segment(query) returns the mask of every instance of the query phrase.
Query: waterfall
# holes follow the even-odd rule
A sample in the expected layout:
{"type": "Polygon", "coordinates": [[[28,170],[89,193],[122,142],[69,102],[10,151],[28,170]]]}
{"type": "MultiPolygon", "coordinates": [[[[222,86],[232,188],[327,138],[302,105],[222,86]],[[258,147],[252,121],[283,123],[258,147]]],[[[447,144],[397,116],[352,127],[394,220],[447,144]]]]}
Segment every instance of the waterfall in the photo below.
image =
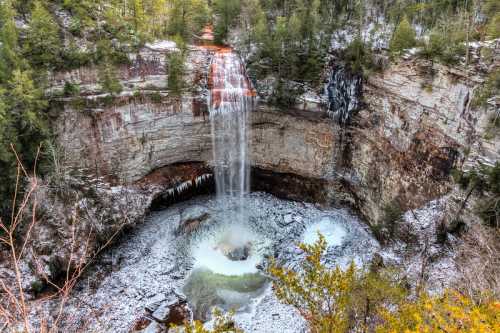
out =
{"type": "Polygon", "coordinates": [[[236,216],[230,217],[241,222],[243,218],[244,197],[249,191],[249,172],[248,149],[249,136],[248,113],[252,110],[255,93],[246,74],[245,68],[239,56],[229,49],[220,49],[215,55],[210,66],[209,79],[210,92],[208,101],[211,125],[213,145],[213,160],[217,197],[230,203],[236,203],[236,216]]]}

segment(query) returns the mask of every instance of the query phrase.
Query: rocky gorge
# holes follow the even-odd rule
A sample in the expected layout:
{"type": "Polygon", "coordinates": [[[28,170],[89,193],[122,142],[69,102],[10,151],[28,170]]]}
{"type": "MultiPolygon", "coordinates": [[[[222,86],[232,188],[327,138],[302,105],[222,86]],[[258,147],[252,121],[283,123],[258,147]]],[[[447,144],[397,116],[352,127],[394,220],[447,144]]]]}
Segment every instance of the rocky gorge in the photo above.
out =
{"type": "MultiPolygon", "coordinates": [[[[500,66],[499,40],[474,47],[472,64],[449,67],[409,55],[365,79],[345,76],[336,63],[325,80],[325,90],[308,92],[317,97],[288,108],[280,108],[261,101],[250,114],[249,160],[251,165],[252,204],[265,212],[262,216],[253,216],[252,227],[272,243],[264,250],[288,257],[282,261],[293,266],[301,253],[294,257],[292,242],[300,240],[306,227],[324,215],[333,216],[350,230],[347,242],[332,247],[334,262],[361,257],[365,263],[379,256],[385,263],[409,261],[408,275],[419,275],[421,262],[426,261],[428,275],[434,277],[436,290],[452,284],[454,278],[439,274],[443,267],[454,272],[456,255],[434,240],[445,215],[468,214],[475,220],[473,209],[474,195],[467,204],[468,195],[451,181],[453,169],[467,169],[480,162],[490,166],[500,160],[500,138],[490,133],[489,120],[499,109],[498,96],[489,100],[486,109],[473,106],[474,92],[490,72],[500,66]],[[399,242],[383,248],[385,230],[391,229],[385,217],[387,206],[398,207],[408,235],[416,242],[413,259],[399,242]],[[493,51],[494,57],[486,60],[480,56],[482,47],[493,51]],[[283,239],[277,236],[282,233],[289,235],[283,239]]],[[[214,193],[213,145],[208,100],[210,85],[209,67],[217,49],[201,45],[188,45],[185,78],[188,89],[179,95],[172,94],[166,86],[169,74],[165,65],[166,55],[179,51],[172,40],[149,43],[125,65],[116,68],[123,91],[117,95],[103,94],[98,87],[97,68],[87,67],[51,76],[51,93],[61,92],[68,83],[79,85],[78,96],[54,98],[50,103],[61,161],[58,176],[65,180],[57,190],[48,181],[43,181],[35,193],[40,211],[25,269],[34,271],[25,283],[31,287],[46,276],[56,278],[84,262],[96,262],[77,288],[78,297],[93,298],[104,307],[108,297],[112,297],[112,309],[96,316],[107,323],[105,330],[153,332],[167,320],[156,316],[166,305],[184,306],[186,300],[180,296],[165,303],[166,295],[173,289],[180,290],[194,263],[183,244],[185,240],[173,238],[175,228],[183,223],[181,236],[217,225],[217,206],[210,197],[191,198],[214,193]],[[109,237],[120,234],[116,245],[100,254],[101,247],[109,237]],[[182,217],[188,210],[201,205],[207,212],[182,217]],[[89,276],[100,274],[107,283],[89,282],[89,276]],[[147,273],[149,283],[142,277],[131,278],[136,270],[147,273]],[[106,261],[111,262],[109,271],[101,272],[99,266],[107,267],[106,261]],[[150,213],[166,206],[164,211],[150,213]]],[[[250,312],[236,317],[236,321],[245,328],[261,332],[306,330],[301,319],[286,327],[293,314],[278,303],[272,292],[264,286],[250,312]],[[257,314],[269,317],[260,324],[251,318],[257,314]]],[[[68,311],[75,311],[78,325],[86,315],[76,298],[69,302],[68,311]]]]}
{"type": "MultiPolygon", "coordinates": [[[[358,200],[356,206],[373,224],[378,222],[376,208],[399,197],[404,208],[417,208],[449,191],[448,175],[453,167],[472,164],[478,161],[491,165],[498,159],[497,138],[487,135],[487,121],[498,105],[494,98],[486,111],[471,106],[474,90],[498,64],[497,58],[484,62],[480,59],[468,68],[453,68],[416,59],[410,57],[369,78],[362,86],[363,105],[356,107],[349,124],[328,118],[328,105],[318,102],[314,109],[298,107],[284,110],[261,103],[252,114],[251,160],[255,173],[265,177],[268,172],[303,178],[324,188],[322,201],[333,203],[332,191],[347,202],[358,200]]],[[[85,169],[117,185],[139,183],[160,170],[179,164],[193,164],[193,171],[175,182],[181,183],[207,172],[202,168],[210,166],[212,145],[206,100],[208,66],[212,51],[194,46],[187,61],[190,92],[178,97],[171,97],[165,87],[167,74],[160,60],[166,51],[151,45],[127,68],[119,69],[125,92],[112,99],[92,92],[91,68],[60,75],[53,89],[61,89],[65,80],[80,84],[84,93],[74,101],[61,99],[64,111],[58,114],[59,141],[75,167],[85,169]]],[[[483,45],[498,51],[498,44],[483,45]]],[[[328,99],[327,91],[322,99],[328,99]]]]}

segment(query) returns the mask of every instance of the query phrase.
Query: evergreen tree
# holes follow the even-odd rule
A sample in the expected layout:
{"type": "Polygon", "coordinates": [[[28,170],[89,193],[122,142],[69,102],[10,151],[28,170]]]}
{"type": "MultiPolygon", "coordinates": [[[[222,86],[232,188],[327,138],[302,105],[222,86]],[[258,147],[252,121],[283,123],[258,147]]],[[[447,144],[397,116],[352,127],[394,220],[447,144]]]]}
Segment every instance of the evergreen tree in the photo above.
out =
{"type": "Polygon", "coordinates": [[[213,4],[214,12],[216,15],[216,23],[214,29],[214,38],[217,43],[223,43],[224,39],[226,38],[230,28],[240,11],[240,0],[214,0],[213,4]]]}
{"type": "Polygon", "coordinates": [[[167,67],[168,79],[167,86],[172,95],[176,96],[180,96],[184,87],[184,75],[185,67],[184,63],[185,61],[184,57],[184,53],[182,50],[173,52],[168,55],[167,63],[167,67]]]}
{"type": "Polygon", "coordinates": [[[254,41],[259,44],[260,44],[261,48],[261,50],[264,50],[268,48],[269,42],[269,33],[267,24],[267,20],[264,13],[263,12],[259,12],[256,16],[256,23],[253,28],[253,33],[254,41]]]}
{"type": "Polygon", "coordinates": [[[43,113],[48,103],[44,100],[42,90],[37,88],[31,77],[31,72],[14,69],[11,78],[5,85],[5,89],[0,89],[0,108],[4,110],[0,113],[0,168],[1,172],[0,177],[0,217],[5,218],[9,211],[15,188],[16,166],[16,158],[11,148],[11,144],[20,157],[25,167],[30,171],[35,163],[38,147],[44,142],[48,135],[47,125],[44,120],[43,113]]]}
{"type": "Polygon", "coordinates": [[[497,39],[495,38],[500,38],[500,12],[497,12],[490,20],[487,27],[487,32],[488,38],[497,39]]]}
{"type": "Polygon", "coordinates": [[[395,53],[399,53],[405,49],[413,48],[416,44],[415,30],[412,27],[408,21],[408,20],[405,16],[398,25],[392,37],[390,44],[390,48],[391,52],[395,53]]]}
{"type": "Polygon", "coordinates": [[[145,35],[146,17],[142,0],[133,0],[133,10],[134,28],[137,36],[141,39],[145,37],[145,35]]]}
{"type": "Polygon", "coordinates": [[[36,1],[31,16],[26,38],[25,53],[35,67],[52,68],[59,64],[61,55],[62,45],[60,38],[60,34],[59,27],[52,16],[40,1],[36,1]]]}
{"type": "Polygon", "coordinates": [[[168,16],[169,18],[167,28],[167,33],[174,36],[179,35],[186,40],[190,40],[193,34],[197,34],[203,27],[208,22],[209,12],[207,4],[202,0],[171,0],[171,8],[168,16]]]}
{"type": "Polygon", "coordinates": [[[100,65],[99,74],[99,82],[102,90],[107,93],[114,95],[120,94],[122,92],[123,88],[120,82],[117,77],[115,69],[113,65],[109,63],[104,63],[100,65]]]}
{"type": "Polygon", "coordinates": [[[15,25],[14,18],[15,13],[10,2],[11,1],[6,1],[0,5],[0,19],[3,24],[0,29],[0,83],[4,83],[10,79],[13,69],[20,67],[22,61],[19,56],[18,33],[15,25]]]}

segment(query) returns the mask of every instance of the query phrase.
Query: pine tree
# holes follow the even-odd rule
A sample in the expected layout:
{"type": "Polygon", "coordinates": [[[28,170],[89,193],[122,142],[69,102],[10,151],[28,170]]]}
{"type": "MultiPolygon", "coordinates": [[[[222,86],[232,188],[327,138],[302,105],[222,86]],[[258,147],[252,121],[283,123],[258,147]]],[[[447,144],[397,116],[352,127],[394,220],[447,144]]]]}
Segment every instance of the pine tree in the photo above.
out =
{"type": "Polygon", "coordinates": [[[185,59],[184,58],[183,51],[177,51],[169,54],[167,61],[167,69],[168,77],[167,86],[171,94],[175,96],[180,96],[184,87],[184,73],[185,67],[184,63],[185,59]]]}
{"type": "Polygon", "coordinates": [[[14,20],[15,13],[9,0],[4,2],[4,3],[0,5],[0,18],[3,23],[0,29],[0,83],[4,83],[10,79],[13,69],[20,67],[22,61],[19,56],[18,33],[14,20]]]}
{"type": "Polygon", "coordinates": [[[173,36],[180,35],[185,40],[190,40],[193,34],[197,34],[208,21],[208,5],[202,0],[171,0],[171,8],[168,16],[169,18],[167,28],[167,33],[173,36]]]}
{"type": "Polygon", "coordinates": [[[122,92],[123,88],[120,82],[117,77],[116,71],[113,64],[109,62],[103,62],[99,68],[99,82],[102,90],[107,93],[114,95],[120,94],[122,92]]]}
{"type": "Polygon", "coordinates": [[[44,99],[42,90],[36,87],[30,71],[26,70],[14,69],[11,78],[5,85],[5,89],[0,89],[0,99],[2,102],[0,106],[3,110],[0,121],[0,169],[4,171],[0,175],[0,218],[4,212],[8,212],[15,188],[16,162],[16,158],[11,149],[11,144],[19,155],[26,169],[32,169],[35,162],[38,147],[45,141],[48,135],[48,131],[47,126],[44,120],[43,111],[47,108],[47,103],[44,99]]]}
{"type": "Polygon", "coordinates": [[[413,48],[416,44],[416,37],[415,31],[407,20],[406,16],[398,25],[392,37],[390,44],[390,48],[391,52],[395,53],[399,53],[405,49],[413,48]]]}
{"type": "Polygon", "coordinates": [[[40,1],[36,1],[32,13],[26,40],[25,55],[30,59],[32,64],[36,67],[40,66],[44,68],[52,68],[58,65],[60,61],[60,56],[62,48],[62,44],[60,38],[60,34],[59,27],[52,16],[40,1]]]}
{"type": "Polygon", "coordinates": [[[133,0],[133,11],[134,27],[136,34],[140,39],[144,38],[144,37],[146,33],[145,29],[146,23],[146,17],[144,9],[143,1],[141,0],[133,0]]]}
{"type": "Polygon", "coordinates": [[[487,32],[488,38],[497,39],[495,38],[500,38],[500,13],[496,13],[490,20],[487,27],[487,32]]]}
{"type": "Polygon", "coordinates": [[[240,11],[240,0],[214,0],[213,4],[214,12],[216,15],[216,23],[214,29],[214,38],[217,43],[223,43],[224,40],[229,32],[230,27],[236,18],[240,11]]]}

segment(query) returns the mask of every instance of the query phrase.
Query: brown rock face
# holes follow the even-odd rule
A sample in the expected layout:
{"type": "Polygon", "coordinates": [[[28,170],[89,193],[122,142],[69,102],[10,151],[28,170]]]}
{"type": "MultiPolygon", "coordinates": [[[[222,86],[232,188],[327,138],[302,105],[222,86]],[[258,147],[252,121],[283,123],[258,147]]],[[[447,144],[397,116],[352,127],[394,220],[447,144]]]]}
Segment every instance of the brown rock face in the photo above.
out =
{"type": "Polygon", "coordinates": [[[475,148],[489,146],[484,138],[484,127],[480,126],[488,112],[470,107],[474,88],[481,82],[482,78],[456,69],[411,60],[394,65],[382,74],[377,74],[369,78],[364,87],[364,100],[367,108],[358,113],[350,135],[346,173],[351,177],[348,183],[351,191],[357,199],[357,206],[370,222],[377,223],[383,218],[382,208],[389,203],[396,203],[404,210],[416,208],[450,191],[451,186],[449,174],[453,167],[459,167],[464,164],[473,164],[475,160],[499,160],[500,154],[497,147],[496,152],[475,148]]]}
{"type": "MultiPolygon", "coordinates": [[[[371,223],[377,223],[382,217],[382,207],[395,201],[403,209],[415,208],[449,191],[449,173],[454,166],[471,165],[477,161],[489,163],[499,159],[498,138],[485,138],[489,113],[471,108],[472,92],[485,77],[460,70],[414,60],[408,60],[392,66],[382,74],[373,74],[363,86],[364,109],[359,112],[348,128],[342,128],[326,116],[319,105],[316,111],[277,110],[261,104],[251,115],[252,135],[250,144],[252,165],[254,169],[254,189],[264,190],[287,198],[328,203],[353,202],[371,223]]],[[[159,79],[159,75],[166,79],[168,73],[153,69],[159,55],[151,51],[142,55],[143,69],[139,74],[125,69],[123,79],[135,87],[147,85],[156,87],[157,92],[143,91],[139,94],[126,94],[104,103],[98,95],[88,95],[85,107],[78,109],[72,102],[63,101],[64,110],[59,117],[58,126],[59,140],[75,166],[119,184],[135,183],[144,178],[154,182],[177,184],[189,181],[200,172],[178,172],[179,177],[174,176],[177,164],[198,164],[209,169],[212,158],[212,143],[210,123],[207,115],[206,90],[213,83],[209,78],[209,65],[213,52],[208,48],[195,50],[188,60],[188,84],[194,87],[193,91],[178,98],[169,95],[159,79]],[[152,171],[172,169],[159,179],[152,171]]],[[[81,80],[92,88],[91,80],[81,80]]]]}

